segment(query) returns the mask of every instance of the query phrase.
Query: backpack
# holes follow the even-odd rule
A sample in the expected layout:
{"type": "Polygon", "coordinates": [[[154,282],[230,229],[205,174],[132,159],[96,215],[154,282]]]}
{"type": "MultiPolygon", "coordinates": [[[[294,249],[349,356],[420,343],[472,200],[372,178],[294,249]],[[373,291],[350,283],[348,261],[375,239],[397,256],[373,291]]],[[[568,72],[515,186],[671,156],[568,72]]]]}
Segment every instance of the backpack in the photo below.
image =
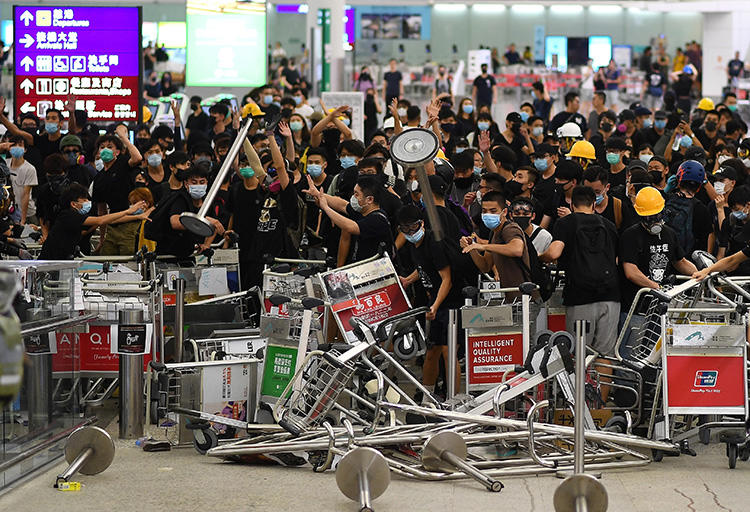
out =
{"type": "Polygon", "coordinates": [[[470,217],[464,208],[448,198],[446,198],[445,203],[447,209],[454,214],[458,221],[460,230],[461,236],[470,236],[474,231],[474,227],[470,217]]]}
{"type": "Polygon", "coordinates": [[[533,241],[540,230],[536,230],[531,237],[524,232],[525,241],[529,258],[529,265],[527,266],[521,257],[517,259],[527,279],[538,286],[541,299],[545,302],[551,297],[555,290],[555,285],[549,273],[539,260],[537,252],[533,245],[533,241]]]}
{"type": "Polygon", "coordinates": [[[149,216],[147,221],[143,223],[143,236],[147,239],[158,243],[164,239],[164,235],[171,230],[170,217],[169,213],[173,204],[180,196],[180,191],[170,191],[159,203],[149,216]]]}
{"type": "Polygon", "coordinates": [[[575,242],[572,248],[572,256],[569,261],[566,270],[566,279],[576,288],[588,293],[597,294],[617,286],[618,278],[618,271],[616,263],[616,241],[611,239],[611,235],[606,225],[608,221],[602,217],[594,214],[578,219],[575,232],[575,242]]]}
{"type": "Polygon", "coordinates": [[[664,210],[664,218],[665,224],[672,228],[676,232],[678,242],[684,253],[685,254],[692,254],[695,241],[693,231],[693,215],[694,209],[693,198],[688,198],[675,194],[671,194],[667,198],[664,210]]]}

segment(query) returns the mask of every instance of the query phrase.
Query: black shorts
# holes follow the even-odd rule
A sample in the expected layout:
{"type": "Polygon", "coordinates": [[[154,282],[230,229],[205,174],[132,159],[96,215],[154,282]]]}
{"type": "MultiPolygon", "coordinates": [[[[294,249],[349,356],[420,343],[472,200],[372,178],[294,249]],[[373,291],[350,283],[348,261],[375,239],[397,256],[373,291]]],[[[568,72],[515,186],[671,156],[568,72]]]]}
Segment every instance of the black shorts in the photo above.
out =
{"type": "MultiPolygon", "coordinates": [[[[428,347],[439,346],[448,346],[449,320],[449,308],[441,308],[437,311],[435,319],[431,321],[429,333],[426,340],[428,347]]],[[[460,312],[457,316],[459,335],[461,331],[461,317],[460,312]]]]}

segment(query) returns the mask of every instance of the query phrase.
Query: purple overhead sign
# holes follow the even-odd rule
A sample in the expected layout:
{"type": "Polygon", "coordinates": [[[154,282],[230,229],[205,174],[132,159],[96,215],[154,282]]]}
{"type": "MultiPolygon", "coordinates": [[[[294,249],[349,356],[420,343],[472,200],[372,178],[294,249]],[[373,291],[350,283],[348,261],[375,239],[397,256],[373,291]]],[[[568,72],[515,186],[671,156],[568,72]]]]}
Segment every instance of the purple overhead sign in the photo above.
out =
{"type": "Polygon", "coordinates": [[[93,121],[138,120],[140,99],[141,29],[140,7],[104,7],[14,6],[14,29],[16,109],[23,113],[31,111],[42,117],[49,108],[63,109],[67,97],[74,95],[77,109],[86,110],[93,121]]]}

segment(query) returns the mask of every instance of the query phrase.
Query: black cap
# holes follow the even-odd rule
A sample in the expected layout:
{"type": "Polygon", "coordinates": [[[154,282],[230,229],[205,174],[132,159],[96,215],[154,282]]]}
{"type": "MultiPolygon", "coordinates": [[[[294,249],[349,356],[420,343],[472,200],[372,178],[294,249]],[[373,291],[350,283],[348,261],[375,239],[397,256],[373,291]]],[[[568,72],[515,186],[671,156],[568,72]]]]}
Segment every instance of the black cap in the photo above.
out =
{"type": "Polygon", "coordinates": [[[649,116],[651,115],[651,111],[647,108],[642,106],[638,106],[634,111],[635,116],[638,117],[645,116],[649,116]]]}
{"type": "Polygon", "coordinates": [[[621,111],[619,115],[619,119],[622,121],[631,120],[635,120],[635,114],[632,110],[628,109],[624,109],[626,110],[621,111]]]}
{"type": "Polygon", "coordinates": [[[692,146],[686,150],[685,155],[684,154],[686,160],[694,160],[701,161],[701,163],[705,164],[706,157],[706,153],[704,149],[700,147],[696,146],[692,146]]]}
{"type": "Polygon", "coordinates": [[[746,138],[740,143],[739,148],[750,150],[750,138],[746,138]]]}
{"type": "Polygon", "coordinates": [[[666,111],[662,110],[657,110],[654,114],[655,119],[667,119],[668,116],[666,111]]]}
{"type": "Polygon", "coordinates": [[[627,165],[627,169],[629,170],[640,169],[647,171],[648,171],[648,167],[646,163],[638,158],[635,158],[630,160],[627,165]]]}
{"type": "Polygon", "coordinates": [[[447,189],[446,183],[440,176],[436,175],[429,175],[428,178],[429,184],[432,191],[439,196],[444,196],[447,189]]]}
{"type": "Polygon", "coordinates": [[[564,159],[557,164],[554,177],[565,180],[572,180],[574,179],[580,181],[583,173],[583,168],[577,161],[564,159]]]}
{"type": "Polygon", "coordinates": [[[630,148],[624,138],[620,137],[610,137],[606,142],[605,148],[607,149],[622,150],[626,150],[630,149],[630,148]]]}
{"type": "Polygon", "coordinates": [[[533,156],[541,156],[546,154],[549,155],[555,155],[558,151],[551,145],[547,143],[542,143],[536,147],[535,152],[534,150],[533,156]]]}
{"type": "Polygon", "coordinates": [[[721,166],[718,170],[713,176],[718,180],[725,179],[729,179],[735,181],[737,181],[738,176],[737,171],[733,168],[729,166],[721,166]]]}
{"type": "Polygon", "coordinates": [[[506,121],[515,122],[522,122],[522,120],[521,116],[519,112],[509,112],[506,117],[506,121]]]}

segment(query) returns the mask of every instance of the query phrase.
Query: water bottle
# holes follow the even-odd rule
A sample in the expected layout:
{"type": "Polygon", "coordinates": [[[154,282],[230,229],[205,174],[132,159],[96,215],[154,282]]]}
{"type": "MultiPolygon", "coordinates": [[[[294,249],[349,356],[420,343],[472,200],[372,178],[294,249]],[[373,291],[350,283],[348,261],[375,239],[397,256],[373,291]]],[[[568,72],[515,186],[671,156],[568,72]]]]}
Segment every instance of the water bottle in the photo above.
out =
{"type": "Polygon", "coordinates": [[[672,151],[678,151],[680,147],[680,142],[683,136],[684,135],[676,135],[675,138],[674,142],[672,146],[672,151]]]}

